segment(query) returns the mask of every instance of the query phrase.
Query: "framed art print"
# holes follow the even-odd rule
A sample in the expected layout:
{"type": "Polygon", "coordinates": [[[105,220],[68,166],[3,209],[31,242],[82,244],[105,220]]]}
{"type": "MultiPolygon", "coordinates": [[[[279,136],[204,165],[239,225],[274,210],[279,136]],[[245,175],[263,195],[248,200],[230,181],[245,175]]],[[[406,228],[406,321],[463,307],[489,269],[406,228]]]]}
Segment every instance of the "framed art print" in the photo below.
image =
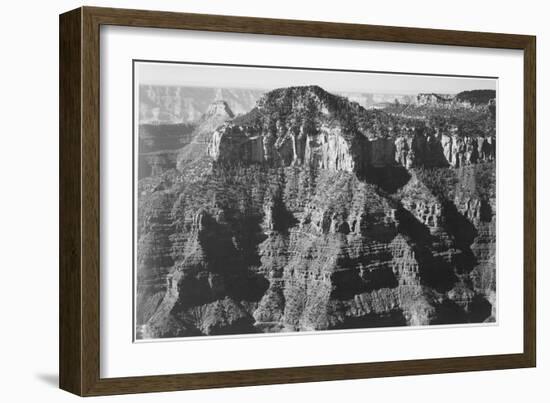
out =
{"type": "Polygon", "coordinates": [[[60,387],[82,396],[528,367],[535,364],[535,38],[530,36],[82,7],[60,16],[60,387]]]}

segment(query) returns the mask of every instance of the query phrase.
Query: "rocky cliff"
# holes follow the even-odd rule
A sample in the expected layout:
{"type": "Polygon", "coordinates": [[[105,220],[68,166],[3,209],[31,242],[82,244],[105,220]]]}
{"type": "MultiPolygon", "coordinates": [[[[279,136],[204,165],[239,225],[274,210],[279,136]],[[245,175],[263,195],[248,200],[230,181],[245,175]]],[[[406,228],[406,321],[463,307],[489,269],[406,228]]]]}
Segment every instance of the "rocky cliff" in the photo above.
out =
{"type": "Polygon", "coordinates": [[[190,143],[180,149],[177,158],[177,166],[179,170],[183,170],[187,164],[191,163],[203,157],[207,154],[208,145],[212,142],[212,137],[215,130],[225,122],[235,117],[234,113],[226,102],[220,100],[212,103],[198,122],[192,136],[190,143]]]}
{"type": "Polygon", "coordinates": [[[455,127],[444,130],[429,130],[425,127],[408,127],[391,137],[382,132],[383,120],[378,112],[368,111],[344,98],[330,94],[318,87],[312,86],[272,91],[261,98],[256,108],[246,115],[232,121],[215,131],[208,152],[211,157],[219,161],[239,160],[254,163],[268,163],[275,166],[309,165],[321,169],[344,170],[366,176],[369,166],[375,168],[399,165],[408,168],[415,166],[462,166],[474,163],[492,161],[495,155],[495,138],[490,134],[463,135],[455,127]]]}
{"type": "Polygon", "coordinates": [[[493,155],[480,154],[478,138],[462,148],[467,140],[458,134],[429,133],[419,130],[392,137],[377,135],[376,123],[388,118],[315,87],[296,87],[267,93],[250,113],[234,119],[222,102],[212,106],[211,121],[195,133],[200,139],[200,158],[181,158],[180,170],[172,169],[141,180],[138,186],[137,322],[139,338],[175,337],[262,332],[299,331],[495,321],[495,217],[496,197],[493,155]]]}
{"type": "Polygon", "coordinates": [[[226,101],[214,101],[198,121],[192,124],[139,124],[139,165],[138,178],[141,179],[150,176],[157,176],[170,169],[176,168],[183,170],[190,164],[205,156],[208,146],[212,139],[212,134],[216,128],[226,121],[231,119],[235,116],[226,101]]]}

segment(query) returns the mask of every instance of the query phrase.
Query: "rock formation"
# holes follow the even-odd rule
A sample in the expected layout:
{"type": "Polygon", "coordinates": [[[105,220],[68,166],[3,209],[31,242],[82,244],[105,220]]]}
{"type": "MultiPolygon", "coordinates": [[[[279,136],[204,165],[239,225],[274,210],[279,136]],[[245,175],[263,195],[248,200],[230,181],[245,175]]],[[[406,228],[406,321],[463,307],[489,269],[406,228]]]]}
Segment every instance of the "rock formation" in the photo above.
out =
{"type": "Polygon", "coordinates": [[[248,114],[234,118],[226,104],[219,102],[213,105],[195,131],[192,153],[184,147],[178,151],[178,169],[170,169],[142,180],[138,184],[137,324],[140,338],[176,337],[225,334],[339,329],[495,321],[495,242],[496,202],[493,137],[463,138],[459,133],[416,130],[393,136],[376,135],[375,122],[388,118],[316,87],[293,87],[267,93],[248,114]]]}
{"type": "Polygon", "coordinates": [[[177,158],[177,167],[180,171],[188,164],[193,162],[205,156],[209,145],[212,141],[212,134],[216,128],[226,121],[232,119],[234,115],[228,104],[224,101],[220,100],[212,103],[204,114],[200,119],[193,133],[192,139],[189,144],[179,150],[177,158]]]}
{"type": "Polygon", "coordinates": [[[382,167],[398,165],[408,168],[415,166],[461,166],[479,162],[493,161],[495,153],[495,141],[493,137],[463,137],[456,130],[445,133],[432,133],[418,129],[392,138],[373,133],[363,122],[369,120],[369,111],[340,97],[327,93],[318,86],[290,88],[284,91],[272,91],[262,98],[256,108],[242,118],[231,121],[214,132],[208,153],[216,161],[244,161],[250,163],[268,163],[273,166],[306,165],[322,169],[343,170],[364,175],[369,167],[382,167]]]}
{"type": "Polygon", "coordinates": [[[457,94],[456,95],[446,94],[426,93],[418,94],[416,98],[416,104],[421,105],[426,105],[445,108],[462,107],[470,108],[481,107],[494,104],[496,97],[496,91],[492,90],[474,90],[472,91],[464,91],[457,94]]]}
{"type": "Polygon", "coordinates": [[[160,175],[167,170],[176,168],[181,169],[205,156],[208,145],[211,141],[214,130],[224,122],[235,117],[227,102],[219,100],[212,103],[198,121],[193,124],[159,125],[143,124],[139,125],[139,165],[138,178],[160,175]]]}

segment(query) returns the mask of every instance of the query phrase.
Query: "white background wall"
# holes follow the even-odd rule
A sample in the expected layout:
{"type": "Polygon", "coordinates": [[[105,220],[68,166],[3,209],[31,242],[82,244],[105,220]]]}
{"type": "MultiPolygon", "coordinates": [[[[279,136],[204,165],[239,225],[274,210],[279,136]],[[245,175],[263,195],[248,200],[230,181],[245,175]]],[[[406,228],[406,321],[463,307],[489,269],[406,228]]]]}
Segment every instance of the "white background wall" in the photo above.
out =
{"type": "MultiPolygon", "coordinates": [[[[0,212],[0,333],[0,396],[4,402],[28,401],[45,402],[77,401],[75,397],[57,389],[58,339],[58,14],[81,5],[79,1],[35,1],[13,0],[2,3],[0,83],[0,212]]],[[[550,186],[543,176],[550,170],[550,159],[545,159],[545,151],[550,153],[550,140],[544,135],[550,131],[550,86],[546,72],[550,71],[550,26],[544,0],[498,1],[462,0],[458,2],[406,0],[376,1],[339,0],[330,2],[289,0],[263,1],[231,0],[222,1],[206,0],[126,0],[122,1],[91,1],[86,5],[91,5],[328,21],[531,34],[537,35],[538,105],[537,129],[538,133],[538,368],[532,369],[378,379],[141,395],[101,398],[102,401],[147,402],[159,401],[222,402],[340,401],[344,400],[371,401],[473,402],[485,400],[493,402],[548,402],[550,393],[546,386],[550,373],[549,333],[550,319],[546,309],[549,303],[550,281],[545,269],[550,262],[549,239],[550,213],[542,207],[550,201],[550,186]]]]}

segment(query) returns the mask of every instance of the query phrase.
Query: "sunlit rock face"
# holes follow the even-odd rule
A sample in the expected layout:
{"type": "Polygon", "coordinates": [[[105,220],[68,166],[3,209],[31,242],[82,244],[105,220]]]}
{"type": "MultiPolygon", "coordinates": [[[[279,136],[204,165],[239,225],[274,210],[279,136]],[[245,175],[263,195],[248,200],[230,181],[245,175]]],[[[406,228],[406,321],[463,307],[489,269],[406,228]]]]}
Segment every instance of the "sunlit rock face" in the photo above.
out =
{"type": "Polygon", "coordinates": [[[177,169],[170,169],[141,180],[138,185],[137,322],[140,337],[151,338],[270,332],[301,331],[484,322],[495,320],[495,239],[496,205],[494,149],[487,145],[491,136],[466,139],[458,133],[415,130],[390,136],[380,134],[375,122],[388,118],[316,87],[293,87],[267,93],[248,114],[235,118],[226,104],[216,102],[195,131],[198,146],[183,146],[178,152],[177,169]]]}
{"type": "Polygon", "coordinates": [[[313,168],[353,172],[359,170],[365,163],[366,138],[360,131],[353,111],[363,109],[356,104],[351,104],[343,98],[332,95],[317,87],[296,87],[272,91],[259,100],[258,105],[248,114],[236,119],[221,127],[214,134],[208,154],[217,161],[240,161],[250,163],[266,163],[272,166],[290,166],[303,165],[313,168]]]}
{"type": "Polygon", "coordinates": [[[250,163],[268,163],[272,166],[286,166],[305,165],[311,168],[339,170],[361,174],[369,167],[379,168],[398,165],[408,168],[423,166],[428,167],[450,166],[457,167],[480,162],[494,161],[495,141],[493,137],[480,137],[462,136],[452,131],[437,134],[420,130],[414,130],[406,134],[397,134],[393,138],[382,135],[367,124],[375,112],[369,111],[343,98],[330,94],[318,87],[312,86],[276,90],[265,95],[251,112],[220,127],[213,134],[207,153],[217,161],[240,161],[250,163]]]}

